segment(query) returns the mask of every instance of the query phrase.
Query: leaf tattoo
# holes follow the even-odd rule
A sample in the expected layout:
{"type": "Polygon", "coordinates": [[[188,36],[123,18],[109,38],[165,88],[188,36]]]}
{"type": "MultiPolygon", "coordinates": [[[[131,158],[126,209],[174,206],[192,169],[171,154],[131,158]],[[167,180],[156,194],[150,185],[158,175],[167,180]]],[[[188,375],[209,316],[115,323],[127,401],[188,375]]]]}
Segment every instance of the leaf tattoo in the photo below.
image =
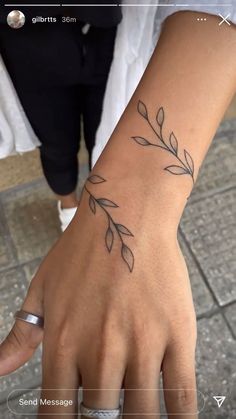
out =
{"type": "Polygon", "coordinates": [[[94,184],[102,183],[106,181],[105,179],[100,176],[96,175],[91,175],[88,179],[88,181],[94,184]]]}
{"type": "Polygon", "coordinates": [[[194,170],[194,163],[192,158],[190,154],[184,149],[184,152],[185,160],[189,169],[189,170],[193,172],[194,170]]]}
{"type": "Polygon", "coordinates": [[[163,170],[166,170],[173,174],[178,175],[188,174],[188,173],[185,168],[182,167],[177,165],[172,165],[167,167],[163,170]]]}
{"type": "Polygon", "coordinates": [[[132,272],[134,264],[134,256],[132,252],[128,246],[123,243],[122,246],[121,250],[121,254],[123,259],[127,264],[129,268],[130,272],[132,272]]]}
{"type": "Polygon", "coordinates": [[[111,226],[109,226],[106,232],[105,239],[106,246],[109,252],[111,252],[112,246],[113,246],[114,236],[112,229],[109,227],[111,226]]]}
{"type": "Polygon", "coordinates": [[[133,235],[124,225],[120,224],[116,224],[116,226],[120,233],[131,236],[133,236],[133,235]]]}
{"type": "Polygon", "coordinates": [[[176,156],[178,153],[178,143],[177,139],[174,134],[173,131],[170,135],[169,141],[170,143],[170,145],[172,149],[176,156]]]}
{"type": "Polygon", "coordinates": [[[144,117],[144,118],[148,120],[148,114],[146,106],[143,102],[139,101],[138,104],[138,109],[137,107],[139,114],[140,112],[140,115],[144,117]]]}
{"type": "Polygon", "coordinates": [[[104,206],[113,207],[117,207],[119,206],[114,203],[114,202],[104,198],[100,198],[96,200],[100,203],[98,204],[100,204],[104,206]]]}
{"type": "Polygon", "coordinates": [[[194,162],[191,156],[188,151],[184,149],[184,159],[179,154],[179,148],[178,141],[174,133],[172,131],[169,137],[169,142],[167,143],[163,137],[163,127],[165,119],[165,115],[163,107],[159,108],[156,115],[156,122],[158,127],[158,131],[150,120],[148,114],[147,107],[143,102],[139,100],[137,107],[138,112],[142,117],[146,119],[150,127],[156,136],[157,138],[157,143],[152,143],[147,139],[143,137],[139,136],[134,136],[130,137],[139,145],[144,146],[154,146],[162,149],[168,152],[173,155],[178,162],[178,164],[169,165],[163,169],[174,175],[190,175],[194,184],[194,162]]]}
{"type": "Polygon", "coordinates": [[[164,122],[164,109],[161,107],[158,111],[156,117],[157,124],[160,126],[162,126],[164,122]]]}
{"type": "Polygon", "coordinates": [[[143,146],[153,145],[149,142],[149,141],[142,137],[132,137],[137,143],[143,146]]]}
{"type": "Polygon", "coordinates": [[[96,202],[94,198],[90,195],[89,200],[89,205],[91,210],[95,215],[96,211],[96,202]]]}
{"type": "MultiPolygon", "coordinates": [[[[114,202],[106,198],[96,198],[89,190],[85,184],[84,186],[84,190],[88,193],[89,197],[89,207],[93,214],[96,214],[96,206],[103,210],[107,218],[108,226],[105,235],[105,246],[109,253],[111,253],[115,239],[115,235],[120,240],[121,246],[121,257],[128,267],[130,272],[132,272],[134,265],[134,256],[131,250],[124,242],[123,236],[134,236],[131,232],[127,227],[120,223],[116,223],[110,214],[107,208],[118,208],[118,205],[114,202]]],[[[89,183],[95,184],[99,184],[107,181],[100,176],[96,175],[92,175],[87,179],[89,183]]],[[[145,109],[144,107],[143,114],[144,116],[145,109]]]]}

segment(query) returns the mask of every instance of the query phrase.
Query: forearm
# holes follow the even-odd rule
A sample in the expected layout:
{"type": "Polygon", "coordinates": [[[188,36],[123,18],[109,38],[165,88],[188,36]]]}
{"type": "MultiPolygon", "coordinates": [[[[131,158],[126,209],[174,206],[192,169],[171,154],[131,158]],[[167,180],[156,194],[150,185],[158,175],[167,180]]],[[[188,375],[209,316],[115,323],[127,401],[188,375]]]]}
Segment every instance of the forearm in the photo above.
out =
{"type": "Polygon", "coordinates": [[[97,175],[103,178],[94,182],[90,179],[86,183],[80,206],[88,213],[88,223],[85,223],[91,237],[97,232],[105,242],[106,250],[115,257],[122,252],[123,244],[128,246],[132,253],[128,255],[131,272],[135,263],[141,269],[143,263],[153,263],[153,257],[161,259],[169,255],[175,255],[178,250],[176,235],[179,222],[184,208],[196,180],[199,169],[219,123],[235,91],[236,83],[236,31],[234,27],[219,27],[215,16],[209,16],[207,25],[199,25],[196,19],[196,14],[188,12],[171,16],[167,21],[157,47],[141,81],[90,176],[97,175]],[[122,224],[133,236],[121,233],[116,224],[122,224]],[[113,202],[110,207],[101,205],[101,197],[113,202]],[[110,252],[116,246],[119,252],[110,252]]]}
{"type": "Polygon", "coordinates": [[[134,214],[139,201],[142,209],[158,214],[158,219],[162,211],[166,218],[166,211],[178,221],[197,176],[199,168],[218,125],[235,91],[236,81],[236,29],[232,26],[219,27],[216,17],[209,15],[207,25],[199,25],[195,13],[183,12],[171,16],[167,21],[153,56],[137,89],[93,171],[102,175],[109,181],[103,188],[113,190],[120,203],[125,208],[135,201],[134,214]],[[151,143],[164,146],[154,131],[160,134],[160,127],[156,121],[157,112],[162,107],[164,111],[164,119],[162,127],[162,137],[171,151],[153,145],[141,146],[133,137],[142,137],[151,143]],[[169,166],[189,167],[190,157],[185,158],[184,149],[192,157],[194,164],[193,177],[189,174],[175,175],[171,173],[176,168],[165,170],[169,166]],[[137,109],[139,100],[145,104],[148,114],[148,120],[139,113],[137,109]],[[178,142],[177,156],[174,155],[177,143],[172,136],[172,147],[169,138],[172,131],[178,142]]]}

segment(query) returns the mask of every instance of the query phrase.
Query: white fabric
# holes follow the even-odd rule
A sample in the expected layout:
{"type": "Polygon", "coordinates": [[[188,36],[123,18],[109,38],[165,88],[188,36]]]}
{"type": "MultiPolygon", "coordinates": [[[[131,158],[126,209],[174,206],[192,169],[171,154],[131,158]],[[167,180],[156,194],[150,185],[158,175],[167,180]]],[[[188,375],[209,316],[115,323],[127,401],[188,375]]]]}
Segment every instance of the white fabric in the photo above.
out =
{"type": "MultiPolygon", "coordinates": [[[[96,143],[93,151],[92,160],[92,165],[94,165],[106,144],[122,114],[140,80],[144,72],[152,53],[159,35],[162,24],[166,17],[180,10],[189,10],[203,12],[218,15],[219,13],[226,17],[230,12],[230,17],[228,18],[231,22],[236,23],[236,0],[229,6],[230,1],[226,0],[212,0],[215,6],[210,6],[210,0],[178,2],[182,4],[187,2],[188,6],[168,6],[168,4],[174,4],[173,0],[161,0],[159,3],[166,6],[158,6],[158,0],[146,0],[150,6],[129,7],[124,5],[132,2],[129,0],[123,0],[123,4],[122,8],[123,18],[118,28],[115,44],[115,52],[108,80],[103,106],[101,121],[96,137],[96,143]],[[193,6],[197,3],[202,5],[193,6]]],[[[141,0],[134,2],[137,3],[145,4],[145,0],[141,0]]]]}
{"type": "Polygon", "coordinates": [[[63,233],[73,219],[78,207],[68,208],[62,209],[61,202],[62,201],[58,201],[57,205],[59,218],[61,223],[61,229],[63,233]]]}
{"type": "Polygon", "coordinates": [[[15,154],[17,152],[21,153],[32,150],[40,143],[33,131],[23,110],[13,85],[0,55],[0,158],[3,158],[11,154],[15,154]]]}

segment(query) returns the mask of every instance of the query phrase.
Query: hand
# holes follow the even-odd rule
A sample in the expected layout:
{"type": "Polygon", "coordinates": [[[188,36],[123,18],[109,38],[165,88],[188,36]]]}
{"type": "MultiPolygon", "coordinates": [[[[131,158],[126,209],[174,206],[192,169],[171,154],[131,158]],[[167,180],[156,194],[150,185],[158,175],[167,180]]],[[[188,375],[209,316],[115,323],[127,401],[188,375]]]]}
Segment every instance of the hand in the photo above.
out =
{"type": "MultiPolygon", "coordinates": [[[[196,417],[195,370],[194,366],[196,331],[196,323],[187,270],[176,239],[173,234],[158,227],[153,236],[142,233],[134,237],[123,235],[125,243],[132,249],[135,256],[135,264],[132,273],[125,262],[121,257],[119,236],[114,236],[113,250],[109,253],[104,243],[104,233],[107,227],[106,213],[99,206],[94,215],[89,207],[89,197],[85,190],[77,214],[72,223],[46,258],[33,279],[23,306],[24,310],[43,316],[45,320],[44,330],[17,319],[12,330],[0,347],[0,375],[6,374],[16,369],[30,358],[43,338],[43,373],[42,396],[51,399],[73,398],[74,403],[71,408],[41,407],[40,413],[56,414],[77,413],[77,388],[83,385],[83,404],[96,408],[116,408],[119,403],[119,389],[123,387],[128,390],[125,394],[124,409],[124,417],[130,413],[136,413],[134,418],[158,417],[159,408],[158,391],[144,389],[157,389],[159,385],[159,376],[162,369],[165,389],[174,389],[165,392],[166,405],[169,413],[178,413],[177,418],[196,417]],[[76,389],[69,393],[62,389],[76,389]],[[112,391],[102,389],[118,389],[112,391]],[[91,391],[85,389],[99,389],[91,391]],[[58,389],[52,391],[46,389],[58,389]]],[[[121,208],[109,209],[109,213],[118,219],[125,219],[121,208]]],[[[140,216],[134,231],[148,231],[143,226],[144,220],[140,216]]],[[[132,231],[132,221],[130,215],[126,213],[127,225],[132,231]]]]}

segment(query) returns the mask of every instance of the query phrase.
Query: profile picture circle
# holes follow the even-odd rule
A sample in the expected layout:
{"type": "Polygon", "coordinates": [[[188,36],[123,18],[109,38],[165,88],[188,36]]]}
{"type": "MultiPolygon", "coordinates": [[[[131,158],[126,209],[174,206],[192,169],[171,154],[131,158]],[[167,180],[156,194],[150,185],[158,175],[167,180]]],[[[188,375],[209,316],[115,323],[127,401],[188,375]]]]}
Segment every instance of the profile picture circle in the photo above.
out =
{"type": "Polygon", "coordinates": [[[17,10],[14,10],[10,12],[7,17],[7,22],[10,27],[14,29],[16,29],[20,28],[24,25],[25,21],[25,16],[21,11],[17,10]]]}

